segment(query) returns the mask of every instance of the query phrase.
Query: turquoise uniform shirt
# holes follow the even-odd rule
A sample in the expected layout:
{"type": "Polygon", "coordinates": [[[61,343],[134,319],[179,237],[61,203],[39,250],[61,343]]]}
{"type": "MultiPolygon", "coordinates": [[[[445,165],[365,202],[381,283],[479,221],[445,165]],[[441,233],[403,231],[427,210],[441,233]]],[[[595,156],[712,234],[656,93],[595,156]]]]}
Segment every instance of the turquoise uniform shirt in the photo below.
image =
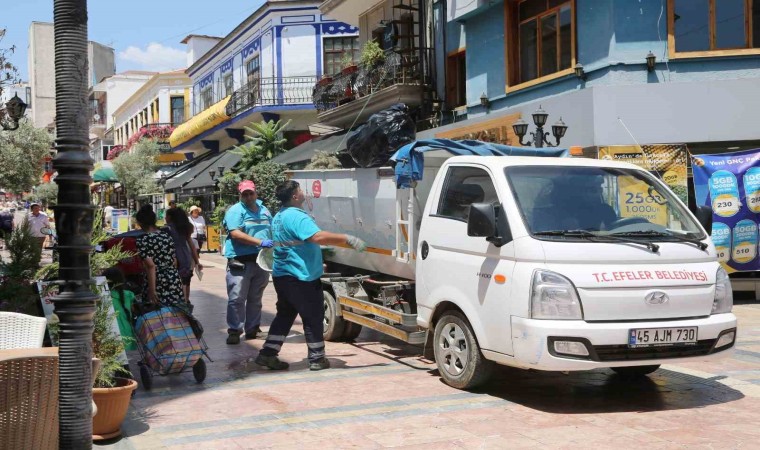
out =
{"type": "Polygon", "coordinates": [[[270,239],[270,229],[272,221],[272,217],[269,211],[260,200],[257,200],[258,212],[253,212],[241,202],[239,202],[229,208],[224,217],[223,225],[226,230],[228,235],[225,241],[224,254],[226,258],[233,258],[238,256],[253,255],[259,253],[259,247],[257,246],[240,243],[233,239],[229,235],[232,230],[239,230],[250,236],[260,239],[270,239]]]}
{"type": "Polygon", "coordinates": [[[320,245],[306,241],[320,231],[321,231],[313,219],[304,210],[294,207],[287,207],[276,214],[273,220],[273,239],[276,245],[274,253],[273,277],[284,276],[292,276],[302,281],[312,281],[320,278],[323,273],[323,265],[320,245]]]}

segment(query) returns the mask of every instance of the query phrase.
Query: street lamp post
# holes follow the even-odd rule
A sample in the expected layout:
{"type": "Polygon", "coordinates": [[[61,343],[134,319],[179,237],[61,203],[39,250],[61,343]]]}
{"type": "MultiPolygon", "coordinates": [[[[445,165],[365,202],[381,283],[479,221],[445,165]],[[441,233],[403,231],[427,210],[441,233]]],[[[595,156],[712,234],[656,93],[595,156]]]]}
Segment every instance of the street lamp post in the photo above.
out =
{"type": "Polygon", "coordinates": [[[93,293],[89,262],[91,249],[90,243],[95,208],[91,203],[90,185],[93,162],[89,153],[87,83],[88,56],[87,47],[87,0],[54,0],[54,27],[56,98],[56,156],[53,161],[53,167],[58,173],[56,181],[59,186],[58,202],[54,212],[59,243],[59,293],[52,299],[59,322],[59,448],[64,449],[90,449],[92,445],[92,331],[97,295],[93,293]]]}
{"type": "MultiPolygon", "coordinates": [[[[535,148],[541,148],[545,146],[550,147],[555,147],[559,145],[562,137],[564,137],[568,127],[561,119],[552,126],[552,132],[557,144],[551,144],[548,140],[549,133],[542,130],[548,120],[548,114],[539,105],[539,109],[535,111],[532,115],[533,120],[536,127],[536,132],[530,132],[532,143],[535,148]]],[[[521,145],[528,146],[531,142],[523,142],[523,137],[527,134],[528,124],[521,118],[513,124],[513,130],[517,136],[521,145]]]]}

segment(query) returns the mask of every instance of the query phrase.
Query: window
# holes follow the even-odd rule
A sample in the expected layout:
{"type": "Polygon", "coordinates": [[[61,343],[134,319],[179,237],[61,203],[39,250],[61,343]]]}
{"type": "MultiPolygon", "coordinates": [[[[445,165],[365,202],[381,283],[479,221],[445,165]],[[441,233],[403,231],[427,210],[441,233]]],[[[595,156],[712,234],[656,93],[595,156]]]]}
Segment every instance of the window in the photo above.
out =
{"type": "Polygon", "coordinates": [[[223,97],[226,97],[232,94],[234,89],[234,83],[233,75],[230,71],[230,73],[225,74],[222,81],[223,85],[223,93],[224,93],[223,97]]]}
{"type": "Polygon", "coordinates": [[[246,67],[246,82],[248,85],[252,85],[258,82],[258,80],[260,77],[260,61],[259,56],[255,56],[246,62],[245,69],[246,67]]]}
{"type": "Polygon", "coordinates": [[[201,91],[201,95],[200,110],[202,111],[210,107],[213,103],[213,89],[211,85],[209,85],[201,91]]]}
{"type": "Polygon", "coordinates": [[[508,66],[509,85],[512,86],[572,70],[575,60],[574,37],[574,0],[525,0],[520,2],[506,3],[508,22],[507,38],[509,59],[508,66]]]}
{"type": "Polygon", "coordinates": [[[335,37],[333,38],[325,38],[323,42],[324,46],[323,54],[324,56],[323,73],[329,75],[338,74],[343,68],[341,61],[344,53],[348,53],[355,64],[359,61],[360,46],[358,37],[335,37]]]}
{"type": "Polygon", "coordinates": [[[171,116],[171,123],[175,126],[184,122],[185,120],[185,104],[183,96],[174,96],[170,98],[171,116]]]}
{"type": "Polygon", "coordinates": [[[451,54],[447,57],[446,78],[446,98],[449,108],[452,109],[466,105],[466,52],[464,50],[451,54]]]}
{"type": "Polygon", "coordinates": [[[440,216],[466,221],[468,217],[470,205],[474,203],[485,203],[498,202],[498,197],[490,176],[485,170],[474,167],[451,167],[447,175],[444,190],[441,196],[437,213],[440,216]]]}
{"type": "Polygon", "coordinates": [[[671,57],[681,53],[699,56],[700,52],[720,51],[729,54],[747,53],[747,49],[760,48],[760,0],[669,0],[669,49],[671,57]]]}

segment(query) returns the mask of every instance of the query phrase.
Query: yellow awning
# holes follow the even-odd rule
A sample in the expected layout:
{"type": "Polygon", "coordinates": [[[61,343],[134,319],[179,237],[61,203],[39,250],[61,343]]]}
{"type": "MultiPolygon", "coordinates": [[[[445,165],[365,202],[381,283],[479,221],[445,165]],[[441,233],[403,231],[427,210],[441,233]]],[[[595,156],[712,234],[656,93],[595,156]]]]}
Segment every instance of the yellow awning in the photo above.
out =
{"type": "Polygon", "coordinates": [[[171,147],[175,148],[180,145],[223,122],[230,118],[226,113],[225,109],[230,97],[230,95],[195,116],[186,122],[177,127],[172,133],[169,140],[171,147]]]}
{"type": "Polygon", "coordinates": [[[185,154],[181,153],[165,153],[157,156],[155,160],[159,163],[163,163],[179,162],[187,160],[185,154]]]}

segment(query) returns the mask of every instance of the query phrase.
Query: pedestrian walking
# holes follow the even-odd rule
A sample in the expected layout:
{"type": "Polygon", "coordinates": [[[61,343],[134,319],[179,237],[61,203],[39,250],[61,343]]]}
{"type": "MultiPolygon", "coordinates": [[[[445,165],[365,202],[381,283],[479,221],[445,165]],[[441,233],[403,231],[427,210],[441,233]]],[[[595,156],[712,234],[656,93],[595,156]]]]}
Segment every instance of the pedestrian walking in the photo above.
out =
{"type": "Polygon", "coordinates": [[[167,210],[165,217],[166,225],[164,229],[172,238],[174,242],[177,259],[177,267],[183,287],[186,302],[190,305],[190,286],[195,264],[201,271],[203,267],[195,250],[191,236],[193,228],[188,218],[183,209],[179,207],[167,210]]]}
{"type": "Polygon", "coordinates": [[[48,215],[41,211],[41,204],[34,202],[30,204],[30,212],[28,216],[28,221],[31,235],[37,239],[41,248],[44,249],[44,245],[47,237],[41,230],[50,226],[48,215]]]}
{"type": "Polygon", "coordinates": [[[9,238],[13,230],[14,226],[14,216],[9,208],[4,208],[0,213],[0,242],[3,242],[0,245],[0,249],[2,249],[5,240],[9,238]]]}
{"type": "Polygon", "coordinates": [[[273,219],[272,234],[277,245],[274,250],[274,260],[272,273],[274,285],[277,294],[276,315],[270,327],[266,341],[255,362],[260,365],[276,370],[288,369],[289,364],[278,359],[278,355],[297,315],[301,316],[308,350],[309,370],[320,370],[329,368],[330,364],[325,355],[325,346],[323,338],[323,297],[320,277],[323,273],[323,263],[320,245],[337,245],[346,244],[358,251],[363,251],[367,246],[362,240],[354,236],[328,232],[320,230],[314,220],[302,208],[305,199],[305,195],[297,182],[290,180],[276,187],[276,195],[283,207],[273,219]]]}
{"type": "Polygon", "coordinates": [[[200,251],[204,243],[207,239],[206,234],[206,223],[204,218],[201,214],[203,209],[197,206],[192,206],[189,211],[190,213],[189,219],[193,226],[192,238],[195,242],[195,246],[197,247],[197,253],[200,254],[200,251]]]}
{"type": "Polygon", "coordinates": [[[256,259],[261,248],[271,248],[273,243],[269,236],[272,217],[270,212],[258,198],[254,181],[245,180],[238,183],[239,202],[229,208],[224,217],[223,226],[227,233],[224,254],[228,259],[226,271],[226,281],[228,298],[227,313],[228,336],[226,343],[232,345],[239,344],[241,335],[245,333],[245,339],[255,339],[260,331],[262,300],[263,293],[269,280],[269,273],[257,265],[256,259]]]}
{"type": "Polygon", "coordinates": [[[151,205],[144,205],[136,214],[136,220],[140,227],[145,233],[137,238],[136,244],[138,255],[142,258],[145,269],[145,279],[143,285],[143,298],[152,303],[167,306],[177,306],[182,307],[186,305],[181,281],[176,265],[176,256],[174,243],[170,235],[156,227],[156,214],[152,209],[151,205]]]}

